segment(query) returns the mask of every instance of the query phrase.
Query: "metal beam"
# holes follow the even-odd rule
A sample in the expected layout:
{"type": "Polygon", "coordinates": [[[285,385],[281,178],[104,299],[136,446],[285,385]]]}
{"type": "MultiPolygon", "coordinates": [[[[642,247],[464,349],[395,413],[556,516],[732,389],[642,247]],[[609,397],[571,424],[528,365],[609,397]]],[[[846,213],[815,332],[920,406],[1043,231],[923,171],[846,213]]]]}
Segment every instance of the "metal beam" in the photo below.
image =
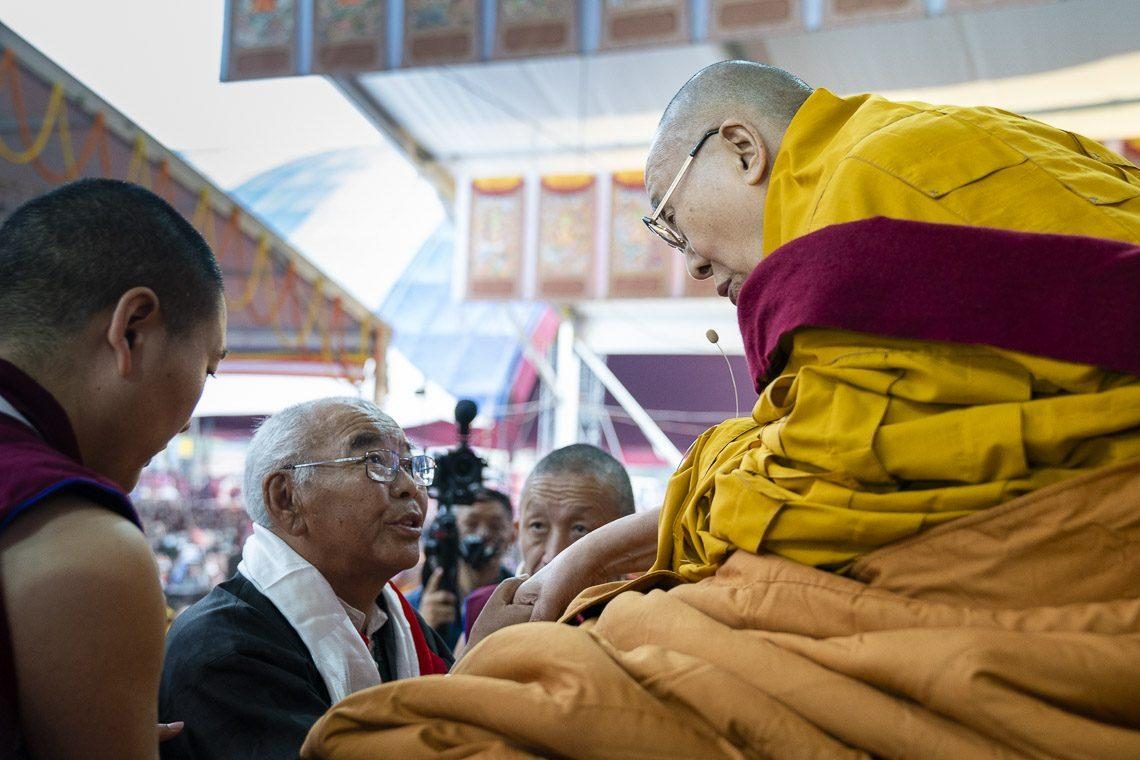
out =
{"type": "Polygon", "coordinates": [[[676,468],[683,458],[682,454],[640,404],[613,373],[602,359],[580,340],[574,340],[574,351],[630,416],[646,437],[656,454],[666,461],[670,467],[676,468]]]}
{"type": "Polygon", "coordinates": [[[559,448],[579,442],[581,427],[580,423],[581,401],[581,364],[576,349],[575,325],[572,316],[566,315],[558,328],[556,356],[556,381],[557,405],[555,413],[553,447],[559,448]]]}

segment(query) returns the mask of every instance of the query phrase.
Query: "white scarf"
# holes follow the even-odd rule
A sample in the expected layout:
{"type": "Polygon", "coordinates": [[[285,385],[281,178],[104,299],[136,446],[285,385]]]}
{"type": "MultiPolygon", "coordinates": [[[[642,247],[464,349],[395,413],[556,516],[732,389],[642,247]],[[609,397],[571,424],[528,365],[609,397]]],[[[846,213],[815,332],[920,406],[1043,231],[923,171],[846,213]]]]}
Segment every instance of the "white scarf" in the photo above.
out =
{"type": "MultiPolygon", "coordinates": [[[[272,531],[255,524],[252,533],[245,542],[238,571],[275,605],[298,634],[310,653],[334,704],[355,691],[380,684],[381,680],[376,663],[334,591],[322,574],[272,531]]],[[[419,676],[418,660],[410,626],[395,590],[386,584],[382,592],[390,625],[394,624],[396,655],[393,670],[397,679],[419,676]]]]}

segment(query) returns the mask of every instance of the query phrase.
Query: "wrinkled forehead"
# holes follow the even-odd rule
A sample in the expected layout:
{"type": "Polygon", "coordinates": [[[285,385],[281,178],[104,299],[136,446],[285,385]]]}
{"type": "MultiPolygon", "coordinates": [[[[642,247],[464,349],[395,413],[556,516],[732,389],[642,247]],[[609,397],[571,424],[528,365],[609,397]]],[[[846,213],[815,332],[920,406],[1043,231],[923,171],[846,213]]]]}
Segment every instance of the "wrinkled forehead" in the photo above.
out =
{"type": "Polygon", "coordinates": [[[550,512],[617,511],[615,491],[600,478],[591,473],[579,472],[549,472],[529,477],[524,488],[520,504],[520,514],[546,513],[550,512]]]}
{"type": "Polygon", "coordinates": [[[387,415],[375,408],[345,404],[337,404],[317,409],[316,413],[321,419],[321,427],[327,445],[335,449],[339,454],[347,456],[377,449],[389,449],[401,454],[407,453],[410,448],[403,430],[387,415]]]}

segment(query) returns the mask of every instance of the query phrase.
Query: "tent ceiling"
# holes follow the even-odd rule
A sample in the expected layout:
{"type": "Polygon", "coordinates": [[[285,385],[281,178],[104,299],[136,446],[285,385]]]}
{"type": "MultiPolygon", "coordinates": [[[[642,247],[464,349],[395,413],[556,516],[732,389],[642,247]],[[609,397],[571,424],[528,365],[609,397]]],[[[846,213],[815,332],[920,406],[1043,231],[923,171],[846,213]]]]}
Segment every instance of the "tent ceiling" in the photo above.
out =
{"type": "Polygon", "coordinates": [[[349,89],[365,111],[380,111],[453,177],[526,172],[589,171],[639,167],[662,108],[680,85],[703,65],[729,57],[747,57],[792,69],[810,83],[844,93],[867,91],[905,91],[908,97],[946,102],[986,103],[1040,113],[1082,106],[1087,131],[1098,137],[1122,137],[1089,118],[1104,119],[1140,99],[1140,82],[1135,55],[1091,67],[1084,65],[1140,49],[1135,32],[1140,26],[1140,4],[1132,0],[1071,0],[1067,2],[1034,2],[907,20],[898,20],[786,35],[726,46],[706,44],[585,56],[528,59],[461,66],[352,75],[349,89]]]}
{"type": "MultiPolygon", "coordinates": [[[[741,56],[792,69],[810,83],[842,93],[873,91],[897,98],[970,105],[985,104],[1007,107],[1104,140],[1140,134],[1140,3],[1135,0],[1026,0],[920,18],[877,22],[775,36],[740,44],[706,44],[349,75],[338,80],[345,93],[429,175],[447,178],[437,185],[448,202],[456,182],[479,176],[608,171],[641,167],[661,109],[687,78],[705,64],[741,56]]],[[[707,327],[717,329],[728,352],[741,352],[733,307],[721,299],[679,299],[662,301],[576,303],[581,336],[598,353],[715,353],[703,336],[707,327]]],[[[933,0],[926,7],[946,9],[946,3],[933,0]]]]}
{"type": "Polygon", "coordinates": [[[0,24],[0,138],[6,149],[0,163],[0,211],[6,211],[65,182],[84,177],[107,177],[135,182],[159,194],[193,225],[212,247],[224,275],[228,313],[226,373],[252,372],[360,377],[368,359],[383,360],[384,329],[366,307],[336,285],[313,264],[182,159],[157,142],[118,111],[4,25],[0,24]]]}

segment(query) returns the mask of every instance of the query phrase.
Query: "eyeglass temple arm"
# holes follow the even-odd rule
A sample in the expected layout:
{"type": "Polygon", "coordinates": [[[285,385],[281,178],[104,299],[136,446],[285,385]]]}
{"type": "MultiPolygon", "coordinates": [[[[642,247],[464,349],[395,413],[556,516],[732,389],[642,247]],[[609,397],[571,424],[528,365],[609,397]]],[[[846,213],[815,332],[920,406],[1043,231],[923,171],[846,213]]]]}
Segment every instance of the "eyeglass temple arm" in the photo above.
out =
{"type": "Polygon", "coordinates": [[[310,467],[336,463],[341,463],[357,461],[362,461],[364,457],[347,457],[343,458],[340,458],[315,462],[295,464],[286,465],[280,469],[291,470],[306,467],[310,467]]]}
{"type": "Polygon", "coordinates": [[[688,167],[695,157],[695,152],[688,155],[668,188],[650,218],[651,220],[655,221],[663,211],[666,202],[686,172],[688,167]]]}

